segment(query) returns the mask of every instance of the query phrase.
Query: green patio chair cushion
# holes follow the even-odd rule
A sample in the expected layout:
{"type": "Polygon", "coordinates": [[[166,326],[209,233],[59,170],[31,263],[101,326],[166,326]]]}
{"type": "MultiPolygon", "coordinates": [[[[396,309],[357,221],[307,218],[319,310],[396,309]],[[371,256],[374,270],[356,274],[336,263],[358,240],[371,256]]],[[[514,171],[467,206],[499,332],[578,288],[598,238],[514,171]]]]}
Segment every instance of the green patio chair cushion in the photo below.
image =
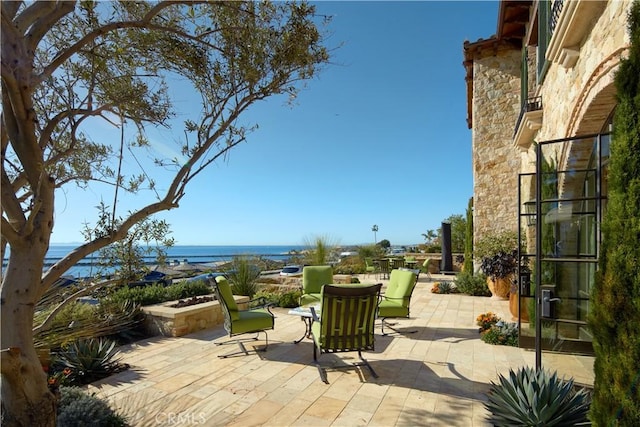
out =
{"type": "Polygon", "coordinates": [[[333,270],[331,266],[306,266],[303,268],[302,285],[302,294],[299,300],[299,305],[319,304],[321,301],[321,290],[323,285],[330,284],[333,282],[333,270]]]}
{"type": "Polygon", "coordinates": [[[300,296],[299,303],[300,306],[320,304],[321,300],[321,294],[319,293],[310,293],[308,294],[303,294],[300,296]]]}
{"type": "Polygon", "coordinates": [[[232,322],[232,327],[231,334],[240,334],[248,332],[260,331],[266,329],[273,329],[274,319],[269,311],[265,309],[253,309],[249,310],[236,312],[239,314],[239,319],[232,322]]]}
{"type": "Polygon", "coordinates": [[[391,273],[389,283],[381,300],[378,307],[378,317],[408,317],[410,300],[412,293],[416,283],[416,276],[411,270],[393,270],[391,273]]]}
{"type": "Polygon", "coordinates": [[[225,277],[221,276],[217,276],[215,279],[217,284],[220,295],[223,300],[219,303],[227,305],[226,306],[232,321],[240,320],[240,316],[238,313],[238,308],[234,298],[228,281],[225,277]]]}

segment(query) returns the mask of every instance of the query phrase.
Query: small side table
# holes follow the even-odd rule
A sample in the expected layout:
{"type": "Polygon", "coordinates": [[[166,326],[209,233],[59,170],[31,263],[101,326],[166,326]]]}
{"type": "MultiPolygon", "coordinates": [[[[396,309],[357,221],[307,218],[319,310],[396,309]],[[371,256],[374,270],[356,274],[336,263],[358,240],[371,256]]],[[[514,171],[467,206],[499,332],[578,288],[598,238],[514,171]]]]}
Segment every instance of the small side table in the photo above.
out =
{"type": "MultiPolygon", "coordinates": [[[[305,338],[311,338],[311,326],[313,322],[311,308],[311,306],[302,306],[291,309],[288,314],[292,315],[298,315],[305,324],[305,332],[303,336],[299,339],[294,341],[294,344],[298,344],[300,342],[305,338]]],[[[315,313],[319,313],[320,309],[320,305],[314,305],[315,313]]]]}

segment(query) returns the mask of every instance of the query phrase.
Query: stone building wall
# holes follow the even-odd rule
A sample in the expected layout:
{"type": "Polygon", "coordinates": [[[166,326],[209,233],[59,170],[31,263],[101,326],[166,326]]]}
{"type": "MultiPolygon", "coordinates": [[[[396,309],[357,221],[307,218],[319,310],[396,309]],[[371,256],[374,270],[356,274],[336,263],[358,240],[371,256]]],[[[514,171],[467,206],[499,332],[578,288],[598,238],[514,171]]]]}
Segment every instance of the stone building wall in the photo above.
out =
{"type": "MultiPolygon", "coordinates": [[[[631,1],[609,1],[601,14],[596,19],[591,30],[586,35],[580,47],[580,55],[574,67],[566,68],[557,62],[550,65],[539,92],[543,101],[544,116],[542,126],[535,138],[539,141],[550,140],[584,134],[580,129],[580,124],[584,119],[582,112],[588,108],[589,94],[597,84],[600,91],[612,86],[614,71],[621,55],[629,43],[626,22],[628,12],[631,6],[631,1]]],[[[604,122],[616,103],[611,90],[610,105],[601,105],[604,110],[601,117],[602,123],[592,123],[587,132],[600,132],[604,122]]]]}
{"type": "Polygon", "coordinates": [[[518,175],[520,168],[520,152],[513,144],[514,129],[520,110],[520,74],[521,50],[512,49],[507,51],[498,52],[495,56],[474,59],[473,67],[473,127],[472,138],[474,193],[474,240],[479,239],[488,232],[506,229],[517,230],[517,195],[518,175]]]}

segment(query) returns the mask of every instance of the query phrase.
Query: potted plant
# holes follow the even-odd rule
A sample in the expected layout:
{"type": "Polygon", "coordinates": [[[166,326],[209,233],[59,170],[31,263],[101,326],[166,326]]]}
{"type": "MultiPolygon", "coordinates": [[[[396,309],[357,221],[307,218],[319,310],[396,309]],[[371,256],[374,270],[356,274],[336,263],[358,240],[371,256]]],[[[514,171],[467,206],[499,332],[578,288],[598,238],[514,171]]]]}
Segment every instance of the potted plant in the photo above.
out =
{"type": "Polygon", "coordinates": [[[518,242],[516,232],[505,230],[493,233],[489,233],[482,237],[474,246],[476,259],[480,261],[480,267],[482,271],[487,277],[487,284],[494,298],[507,299],[509,296],[513,280],[518,267],[518,242]]]}

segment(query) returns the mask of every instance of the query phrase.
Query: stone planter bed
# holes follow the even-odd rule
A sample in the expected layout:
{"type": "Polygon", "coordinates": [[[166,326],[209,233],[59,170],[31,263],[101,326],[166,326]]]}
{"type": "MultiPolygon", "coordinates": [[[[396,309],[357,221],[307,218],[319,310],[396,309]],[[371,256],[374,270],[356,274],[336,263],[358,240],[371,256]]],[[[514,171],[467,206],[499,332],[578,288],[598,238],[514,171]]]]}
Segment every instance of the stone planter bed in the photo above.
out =
{"type": "MultiPolygon", "coordinates": [[[[158,335],[178,337],[201,330],[208,329],[224,323],[224,318],[218,301],[211,301],[185,307],[177,308],[170,307],[179,301],[170,301],[164,303],[142,307],[145,317],[144,326],[147,333],[154,335],[158,335]]],[[[233,296],[240,309],[247,309],[249,298],[246,296],[233,296]]]]}

